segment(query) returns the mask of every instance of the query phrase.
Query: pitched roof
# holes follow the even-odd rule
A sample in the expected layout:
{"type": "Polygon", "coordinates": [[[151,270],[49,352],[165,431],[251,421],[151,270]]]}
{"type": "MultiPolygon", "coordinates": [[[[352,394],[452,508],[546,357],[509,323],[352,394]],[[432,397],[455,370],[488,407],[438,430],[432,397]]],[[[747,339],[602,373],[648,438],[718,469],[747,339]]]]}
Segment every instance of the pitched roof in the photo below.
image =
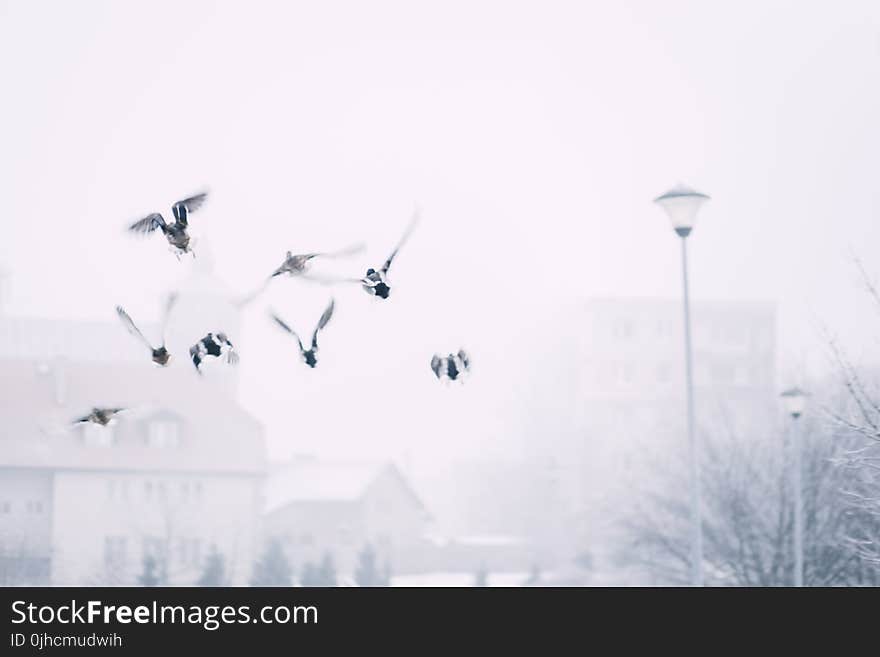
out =
{"type": "Polygon", "coordinates": [[[265,471],[266,459],[262,426],[231,399],[217,391],[215,381],[200,379],[182,363],[165,369],[157,368],[144,359],[140,363],[43,361],[28,359],[0,360],[0,419],[0,467],[25,467],[58,469],[141,470],[260,474],[265,471]],[[81,427],[72,427],[71,421],[89,412],[94,405],[131,408],[132,412],[120,417],[114,430],[115,444],[107,448],[85,444],[81,427]],[[179,417],[181,441],[178,447],[157,448],[146,444],[147,421],[158,414],[165,417],[179,417]]]}
{"type": "Polygon", "coordinates": [[[390,462],[381,463],[328,461],[320,461],[313,459],[296,459],[292,462],[275,466],[268,477],[266,488],[266,511],[270,512],[294,502],[355,502],[361,499],[380,476],[390,476],[396,478],[407,493],[419,506],[424,507],[422,503],[398,468],[390,462]]]}

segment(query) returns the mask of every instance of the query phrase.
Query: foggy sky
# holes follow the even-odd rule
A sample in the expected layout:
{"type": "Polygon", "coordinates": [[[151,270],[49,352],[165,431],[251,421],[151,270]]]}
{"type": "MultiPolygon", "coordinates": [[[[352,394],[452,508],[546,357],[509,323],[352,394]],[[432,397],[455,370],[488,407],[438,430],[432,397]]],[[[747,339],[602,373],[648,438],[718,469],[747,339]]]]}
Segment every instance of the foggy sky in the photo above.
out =
{"type": "Polygon", "coordinates": [[[363,239],[369,250],[350,263],[334,262],[331,269],[355,276],[384,260],[418,202],[424,219],[392,270],[394,297],[383,305],[356,288],[331,290],[283,280],[247,312],[242,329],[242,402],[267,424],[274,454],[319,450],[329,454],[418,453],[427,459],[459,421],[479,429],[481,443],[455,446],[462,452],[509,448],[506,436],[521,417],[510,411],[544,381],[522,381],[520,364],[555,336],[553,318],[590,296],[672,297],[680,295],[679,245],[651,199],[679,180],[711,195],[691,240],[693,295],[705,299],[767,299],[779,302],[779,372],[786,379],[820,370],[824,361],[815,326],[825,324],[843,335],[857,357],[872,357],[877,315],[865,300],[848,257],[851,249],[862,255],[876,276],[880,167],[880,6],[875,2],[517,2],[150,3],[146,4],[0,1],[0,181],[3,235],[0,264],[12,274],[7,312],[61,318],[107,318],[120,302],[135,316],[157,317],[164,292],[185,280],[193,263],[176,261],[158,235],[140,242],[123,233],[128,223],[205,187],[211,196],[191,222],[231,294],[247,291],[278,264],[284,252],[335,249],[363,239]],[[326,332],[319,369],[308,371],[298,361],[292,344],[264,319],[268,304],[308,334],[331,293],[337,297],[337,315],[326,332]],[[432,352],[470,349],[476,372],[466,388],[439,388],[427,368],[432,352]]]}

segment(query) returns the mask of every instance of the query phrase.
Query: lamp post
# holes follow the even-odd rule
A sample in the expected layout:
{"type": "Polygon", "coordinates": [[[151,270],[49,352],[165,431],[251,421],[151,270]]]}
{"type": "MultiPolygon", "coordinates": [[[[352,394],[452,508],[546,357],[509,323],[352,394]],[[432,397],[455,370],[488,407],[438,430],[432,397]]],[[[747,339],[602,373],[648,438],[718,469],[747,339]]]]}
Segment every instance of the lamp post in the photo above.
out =
{"type": "Polygon", "coordinates": [[[683,280],[683,299],[684,319],[687,431],[690,456],[691,550],[691,582],[693,586],[703,586],[702,562],[703,558],[702,540],[699,447],[695,429],[695,421],[690,313],[688,267],[686,241],[694,226],[698,210],[710,197],[680,184],[653,200],[664,209],[668,216],[675,232],[681,239],[681,245],[683,280]]]}
{"type": "Polygon", "coordinates": [[[781,396],[785,410],[792,417],[791,430],[793,457],[793,470],[792,481],[794,504],[794,587],[803,587],[804,563],[803,536],[804,531],[803,524],[801,443],[798,420],[805,409],[807,392],[795,387],[782,392],[781,396]]]}

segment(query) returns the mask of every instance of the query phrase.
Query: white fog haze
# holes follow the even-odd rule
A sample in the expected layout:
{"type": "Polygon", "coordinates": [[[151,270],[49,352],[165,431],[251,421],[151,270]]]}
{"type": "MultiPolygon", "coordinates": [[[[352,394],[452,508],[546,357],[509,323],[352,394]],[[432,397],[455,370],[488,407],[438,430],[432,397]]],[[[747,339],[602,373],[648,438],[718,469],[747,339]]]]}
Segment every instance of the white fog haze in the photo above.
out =
{"type": "MultiPolygon", "coordinates": [[[[176,419],[230,405],[254,421],[212,415],[203,436],[245,426],[270,478],[283,461],[286,497],[251,518],[243,500],[264,505],[265,490],[245,476],[227,492],[243,509],[227,546],[207,527],[193,539],[224,552],[231,581],[243,584],[264,543],[283,536],[296,580],[306,565],[297,552],[316,496],[382,494],[400,503],[437,546],[459,538],[455,554],[384,547],[377,535],[401,545],[397,528],[363,530],[404,584],[435,583],[432,572],[469,586],[479,566],[501,581],[520,581],[533,566],[563,582],[578,557],[594,585],[642,582],[616,571],[617,519],[642,506],[638,499],[614,497],[649,469],[671,476],[685,450],[680,241],[653,199],[680,182],[710,195],[687,242],[693,307],[698,426],[703,434],[779,436],[784,418],[777,403],[779,391],[794,384],[829,392],[840,377],[827,343],[832,334],[857,367],[876,372],[880,318],[855,261],[861,260],[868,280],[880,278],[876,245],[880,239],[880,3],[868,1],[822,2],[418,2],[21,2],[0,0],[0,242],[2,363],[0,393],[34,389],[34,426],[15,418],[7,427],[59,426],[111,400],[114,376],[165,389],[119,400],[149,408],[119,418],[118,441],[135,440],[154,407],[176,419]],[[364,243],[357,255],[313,261],[318,276],[357,278],[386,261],[417,209],[421,219],[390,268],[391,298],[381,301],[352,282],[330,285],[280,275],[243,308],[234,305],[262,286],[287,253],[331,252],[364,243]],[[189,219],[195,253],[175,257],[160,231],[137,237],[126,228],[154,211],[171,220],[173,203],[204,190],[208,199],[189,219]],[[122,366],[82,374],[107,380],[101,400],[76,393],[62,404],[26,362],[59,371],[100,360],[105,349],[122,366]],[[113,309],[121,304],[149,339],[159,340],[162,309],[170,292],[180,293],[167,325],[172,362],[162,382],[141,345],[124,331],[113,309]],[[241,359],[237,366],[211,361],[200,379],[186,351],[208,331],[226,331],[241,359]],[[268,318],[275,311],[307,342],[331,297],[336,303],[313,370],[303,364],[297,343],[268,318]],[[472,360],[464,381],[440,381],[431,370],[431,357],[461,350],[472,360]],[[338,477],[363,487],[298,486],[299,477],[338,477]]],[[[90,547],[100,562],[115,545],[137,575],[149,541],[134,530],[109,531],[90,547]]],[[[332,551],[340,577],[353,567],[359,533],[349,548],[332,551]]],[[[324,552],[320,527],[309,533],[308,558],[316,564],[324,552]]],[[[199,564],[181,548],[189,564],[184,583],[194,583],[199,564]]],[[[10,396],[9,418],[22,411],[10,396]]]]}

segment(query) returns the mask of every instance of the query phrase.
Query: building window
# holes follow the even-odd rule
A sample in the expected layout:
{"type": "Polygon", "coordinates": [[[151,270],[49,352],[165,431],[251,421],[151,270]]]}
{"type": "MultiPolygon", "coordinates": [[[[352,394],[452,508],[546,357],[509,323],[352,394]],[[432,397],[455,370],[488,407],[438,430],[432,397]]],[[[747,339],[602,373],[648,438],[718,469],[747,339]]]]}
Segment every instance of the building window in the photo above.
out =
{"type": "Polygon", "coordinates": [[[8,514],[11,513],[11,503],[8,501],[3,501],[0,505],[0,513],[4,514],[8,514]]]}
{"type": "Polygon", "coordinates": [[[613,328],[613,336],[619,339],[632,339],[635,334],[635,327],[633,321],[629,319],[622,319],[615,322],[613,328]]]}
{"type": "Polygon", "coordinates": [[[153,486],[151,481],[144,481],[144,496],[147,501],[151,500],[152,498],[153,486]]]}
{"type": "Polygon", "coordinates": [[[39,514],[43,512],[43,505],[41,501],[35,500],[28,500],[26,503],[26,509],[28,513],[39,514]]]}
{"type": "Polygon", "coordinates": [[[148,426],[147,442],[150,447],[161,448],[174,448],[179,446],[179,422],[169,419],[155,419],[150,422],[148,426]]]}
{"type": "Polygon", "coordinates": [[[190,488],[188,482],[182,482],[180,486],[180,497],[182,501],[188,501],[189,497],[190,488]]]}

